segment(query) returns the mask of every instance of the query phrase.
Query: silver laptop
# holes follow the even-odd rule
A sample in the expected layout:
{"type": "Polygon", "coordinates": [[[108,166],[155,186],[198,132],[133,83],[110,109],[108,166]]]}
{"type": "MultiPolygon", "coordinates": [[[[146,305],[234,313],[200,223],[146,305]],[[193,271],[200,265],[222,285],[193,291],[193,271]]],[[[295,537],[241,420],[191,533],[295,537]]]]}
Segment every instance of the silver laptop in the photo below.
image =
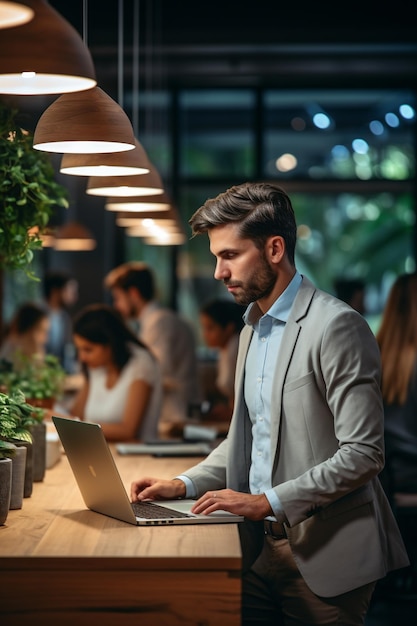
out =
{"type": "Polygon", "coordinates": [[[52,416],[52,418],[86,506],[91,510],[135,525],[145,526],[154,525],[217,523],[234,523],[243,521],[243,517],[224,511],[218,511],[209,515],[195,515],[190,510],[195,500],[179,500],[151,502],[131,503],[120,476],[110,449],[99,424],[52,416]]]}

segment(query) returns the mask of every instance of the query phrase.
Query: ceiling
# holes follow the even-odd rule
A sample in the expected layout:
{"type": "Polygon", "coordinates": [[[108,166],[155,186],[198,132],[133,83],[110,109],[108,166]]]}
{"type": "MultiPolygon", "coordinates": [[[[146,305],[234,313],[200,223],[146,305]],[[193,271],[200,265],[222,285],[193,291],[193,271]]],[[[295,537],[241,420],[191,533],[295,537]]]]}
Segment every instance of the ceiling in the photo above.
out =
{"type": "Polygon", "coordinates": [[[366,86],[409,86],[416,83],[417,69],[417,31],[410,13],[410,4],[402,0],[395,2],[367,0],[351,0],[343,4],[334,0],[306,1],[257,0],[253,2],[170,0],[126,0],[121,3],[111,0],[104,7],[101,0],[85,0],[85,14],[82,0],[50,0],[51,4],[81,32],[85,31],[88,44],[93,56],[100,86],[110,88],[118,72],[118,43],[124,41],[123,69],[127,79],[132,68],[132,44],[135,32],[141,53],[139,66],[143,73],[150,66],[155,79],[174,86],[183,85],[221,84],[236,85],[279,84],[308,86],[319,84],[339,84],[346,87],[346,82],[362,83],[366,86]],[[135,22],[135,5],[139,12],[135,22]]]}
{"type": "MultiPolygon", "coordinates": [[[[331,0],[287,2],[266,0],[253,2],[170,0],[110,0],[105,4],[100,0],[50,0],[50,4],[77,29],[84,38],[92,54],[99,87],[119,102],[121,89],[126,97],[133,88],[134,71],[139,90],[190,87],[276,87],[284,89],[331,88],[417,89],[417,30],[407,2],[400,0],[394,3],[369,0],[351,0],[344,5],[331,0]],[[119,81],[122,72],[123,86],[119,81]]],[[[33,130],[40,115],[57,96],[24,96],[11,99],[23,113],[27,129],[33,130]]]]}

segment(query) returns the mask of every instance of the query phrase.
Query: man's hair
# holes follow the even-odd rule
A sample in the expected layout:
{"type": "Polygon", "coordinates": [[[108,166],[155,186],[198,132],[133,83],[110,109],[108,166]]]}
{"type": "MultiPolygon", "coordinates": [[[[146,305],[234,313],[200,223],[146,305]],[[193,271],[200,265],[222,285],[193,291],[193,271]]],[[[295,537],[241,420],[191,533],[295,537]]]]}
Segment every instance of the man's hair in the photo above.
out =
{"type": "Polygon", "coordinates": [[[155,283],[153,274],[149,266],[142,262],[128,262],[117,267],[108,274],[105,279],[105,286],[109,289],[118,288],[126,292],[129,288],[136,288],[143,298],[147,301],[153,300],[155,296],[155,283]]]}
{"type": "Polygon", "coordinates": [[[52,291],[56,289],[61,290],[74,278],[65,272],[61,271],[50,271],[45,274],[43,284],[43,288],[46,299],[50,297],[52,291]]]}
{"type": "Polygon", "coordinates": [[[239,237],[253,240],[257,248],[262,249],[269,236],[278,235],[284,238],[288,259],[294,266],[294,259],[297,229],[294,213],[290,199],[283,189],[270,183],[245,183],[231,188],[212,199],[208,199],[194,214],[189,221],[193,236],[204,233],[215,227],[235,223],[239,225],[239,237]]]}
{"type": "Polygon", "coordinates": [[[243,315],[246,309],[246,307],[233,301],[219,298],[220,299],[214,299],[203,305],[200,309],[200,313],[204,314],[211,318],[214,322],[223,328],[226,328],[231,322],[238,333],[244,326],[243,315]]]}
{"type": "Polygon", "coordinates": [[[365,290],[365,283],[362,279],[358,278],[339,278],[334,281],[334,287],[337,297],[347,303],[350,303],[352,299],[356,292],[365,290]]]}

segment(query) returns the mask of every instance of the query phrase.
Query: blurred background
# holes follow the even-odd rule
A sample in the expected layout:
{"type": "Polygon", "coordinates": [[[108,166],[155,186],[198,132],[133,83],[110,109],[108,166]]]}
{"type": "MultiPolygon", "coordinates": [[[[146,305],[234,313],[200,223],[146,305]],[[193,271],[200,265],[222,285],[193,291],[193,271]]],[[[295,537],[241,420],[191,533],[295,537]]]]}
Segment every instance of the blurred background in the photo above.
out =
{"type": "MultiPolygon", "coordinates": [[[[59,173],[61,155],[51,155],[58,181],[69,190],[69,209],[56,209],[50,224],[58,226],[74,220],[86,227],[96,242],[91,251],[61,251],[47,246],[35,254],[34,269],[41,281],[28,280],[23,271],[4,271],[2,317],[6,323],[20,301],[39,297],[43,276],[50,268],[68,270],[79,281],[78,309],[89,302],[109,300],[102,281],[108,270],[128,259],[147,260],[156,270],[161,301],[189,317],[202,344],[196,311],[207,298],[228,295],[213,277],[214,263],[204,238],[190,239],[188,219],[205,200],[243,181],[270,180],[280,184],[292,197],[299,227],[297,250],[297,267],[320,287],[333,293],[336,278],[359,278],[366,283],[365,305],[368,321],[375,329],[388,291],[397,274],[415,269],[416,239],[416,138],[417,34],[408,2],[352,1],[340,4],[324,0],[320,2],[193,2],[186,0],[110,0],[105,5],[99,0],[51,0],[50,4],[78,30],[92,54],[98,86],[119,103],[132,121],[137,137],[157,169],[179,215],[185,236],[179,245],[154,245],[117,224],[117,212],[106,210],[106,197],[86,195],[87,178],[59,173]]],[[[0,96],[6,102],[18,106],[23,126],[33,131],[42,113],[58,96],[0,96]]]]}

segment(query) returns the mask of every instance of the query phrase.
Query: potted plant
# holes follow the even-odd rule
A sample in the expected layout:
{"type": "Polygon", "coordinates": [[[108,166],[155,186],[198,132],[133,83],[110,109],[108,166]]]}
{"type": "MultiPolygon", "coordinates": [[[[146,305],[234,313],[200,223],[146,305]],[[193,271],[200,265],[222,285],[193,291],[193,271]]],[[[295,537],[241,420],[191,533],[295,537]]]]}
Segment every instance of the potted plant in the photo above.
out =
{"type": "MultiPolygon", "coordinates": [[[[32,468],[32,449],[31,447],[33,439],[29,429],[36,421],[33,411],[33,407],[26,403],[23,393],[18,390],[16,390],[11,393],[0,393],[0,440],[4,442],[14,444],[17,448],[13,456],[12,481],[11,508],[21,508],[21,498],[31,496],[33,479],[32,468]],[[22,483],[18,482],[22,477],[22,483]]],[[[2,445],[3,450],[9,447],[2,445]]]]}
{"type": "Polygon", "coordinates": [[[36,278],[30,268],[34,250],[40,249],[42,245],[41,237],[56,206],[68,207],[68,194],[66,188],[56,182],[54,169],[48,153],[33,150],[33,135],[21,128],[18,122],[18,110],[10,108],[0,100],[0,269],[21,269],[31,278],[36,278]]]}
{"type": "Polygon", "coordinates": [[[35,407],[51,409],[55,401],[63,393],[66,373],[59,360],[56,356],[48,354],[41,357],[36,356],[31,357],[22,354],[16,356],[15,362],[14,366],[3,360],[0,366],[0,375],[5,386],[9,392],[18,389],[24,394],[26,402],[35,407]]]}
{"type": "Polygon", "coordinates": [[[1,440],[0,441],[0,526],[5,524],[8,514],[10,508],[11,496],[12,472],[12,458],[16,451],[16,447],[13,443],[1,440]]]}
{"type": "Polygon", "coordinates": [[[63,393],[66,374],[57,357],[53,355],[47,355],[41,358],[24,355],[20,355],[13,367],[4,360],[0,365],[0,376],[9,394],[17,390],[23,394],[26,403],[32,407],[32,416],[36,420],[28,426],[33,439],[33,478],[35,482],[43,480],[46,467],[46,426],[44,422],[44,409],[52,409],[56,401],[63,393]]]}

